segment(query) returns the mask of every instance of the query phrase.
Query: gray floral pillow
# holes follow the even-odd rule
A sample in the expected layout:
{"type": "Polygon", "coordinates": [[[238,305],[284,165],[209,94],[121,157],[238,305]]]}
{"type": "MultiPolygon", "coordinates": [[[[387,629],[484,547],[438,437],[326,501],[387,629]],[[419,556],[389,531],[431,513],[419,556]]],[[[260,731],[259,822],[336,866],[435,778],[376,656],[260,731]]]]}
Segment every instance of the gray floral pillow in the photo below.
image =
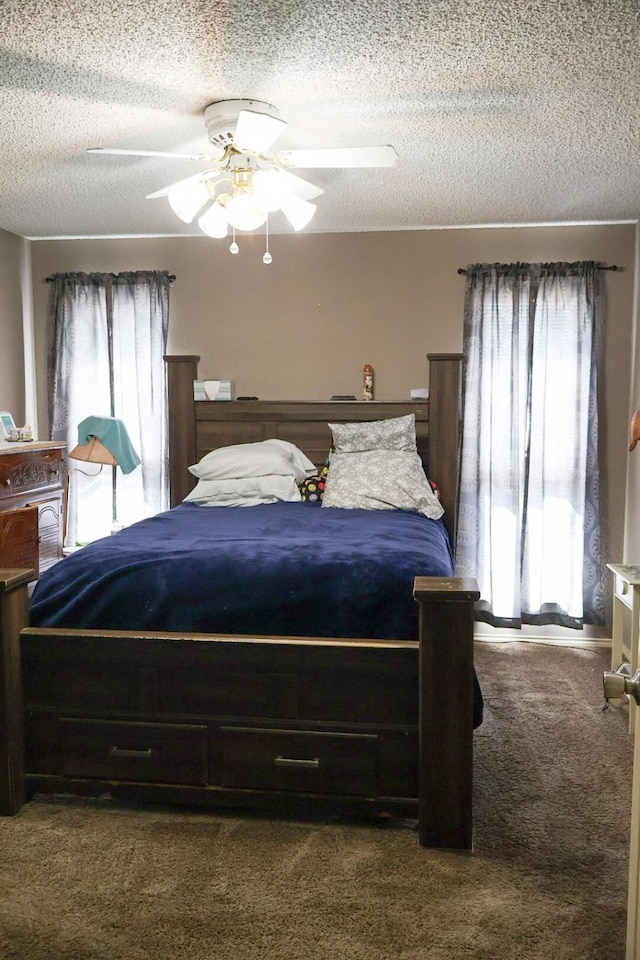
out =
{"type": "Polygon", "coordinates": [[[377,450],[393,450],[416,451],[415,415],[413,413],[406,416],[375,421],[356,423],[328,423],[333,435],[333,441],[336,453],[350,453],[377,450]]]}
{"type": "Polygon", "coordinates": [[[371,450],[354,453],[332,453],[321,507],[380,509],[401,509],[420,513],[437,520],[444,512],[426,477],[420,457],[417,453],[403,450],[371,450]]]}

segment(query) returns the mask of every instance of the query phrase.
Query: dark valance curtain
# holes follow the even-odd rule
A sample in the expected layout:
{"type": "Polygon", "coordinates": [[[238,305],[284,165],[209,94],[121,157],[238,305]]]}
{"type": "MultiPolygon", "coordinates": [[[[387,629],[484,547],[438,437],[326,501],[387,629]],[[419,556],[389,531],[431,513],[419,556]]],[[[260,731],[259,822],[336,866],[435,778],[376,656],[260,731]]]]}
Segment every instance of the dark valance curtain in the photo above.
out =
{"type": "Polygon", "coordinates": [[[519,627],[523,624],[556,624],[569,627],[604,623],[603,575],[600,553],[598,443],[598,352],[603,309],[598,265],[593,262],[523,264],[475,264],[467,267],[464,319],[464,395],[462,465],[457,547],[458,572],[478,579],[481,595],[476,617],[497,627],[519,627]]]}
{"type": "MultiPolygon", "coordinates": [[[[125,524],[168,508],[168,477],[166,439],[166,399],[164,358],[168,333],[170,284],[173,278],[167,271],[140,271],[118,273],[65,273],[48,278],[51,284],[49,323],[48,380],[49,417],[52,439],[65,440],[70,450],[77,443],[77,425],[90,415],[114,416],[123,420],[142,465],[126,477],[117,469],[119,519],[125,524]]],[[[111,514],[111,470],[104,470],[99,477],[89,477],[75,470],[71,473],[67,542],[84,541],[108,533],[111,514]]]]}

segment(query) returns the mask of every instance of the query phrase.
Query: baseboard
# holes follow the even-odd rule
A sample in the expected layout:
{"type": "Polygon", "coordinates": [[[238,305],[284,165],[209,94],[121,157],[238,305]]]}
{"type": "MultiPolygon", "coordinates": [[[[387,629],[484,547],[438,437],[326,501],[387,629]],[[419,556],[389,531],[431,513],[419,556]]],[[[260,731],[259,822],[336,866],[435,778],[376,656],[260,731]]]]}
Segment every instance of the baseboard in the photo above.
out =
{"type": "MultiPolygon", "coordinates": [[[[523,633],[518,630],[496,629],[490,632],[486,629],[474,629],[474,642],[507,643],[532,643],[551,646],[595,648],[611,648],[613,640],[609,637],[567,636],[544,634],[523,633]]],[[[569,635],[573,631],[567,631],[569,635]]]]}
{"type": "Polygon", "coordinates": [[[569,647],[594,648],[611,648],[611,640],[570,640],[528,637],[526,638],[519,637],[509,638],[502,637],[498,638],[494,638],[486,636],[477,636],[473,638],[475,642],[483,642],[495,644],[524,643],[532,643],[542,645],[569,647]]]}

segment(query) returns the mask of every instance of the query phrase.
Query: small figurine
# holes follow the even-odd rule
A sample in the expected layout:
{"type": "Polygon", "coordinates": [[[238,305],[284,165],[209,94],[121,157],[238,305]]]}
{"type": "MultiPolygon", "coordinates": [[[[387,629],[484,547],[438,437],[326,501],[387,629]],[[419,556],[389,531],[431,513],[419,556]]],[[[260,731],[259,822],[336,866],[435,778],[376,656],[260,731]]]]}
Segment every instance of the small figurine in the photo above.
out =
{"type": "Polygon", "coordinates": [[[630,438],[629,451],[633,451],[640,439],[640,408],[638,408],[633,415],[630,425],[630,438]]]}
{"type": "Polygon", "coordinates": [[[366,402],[374,399],[374,372],[373,367],[369,364],[365,364],[363,368],[363,398],[366,402]]]}

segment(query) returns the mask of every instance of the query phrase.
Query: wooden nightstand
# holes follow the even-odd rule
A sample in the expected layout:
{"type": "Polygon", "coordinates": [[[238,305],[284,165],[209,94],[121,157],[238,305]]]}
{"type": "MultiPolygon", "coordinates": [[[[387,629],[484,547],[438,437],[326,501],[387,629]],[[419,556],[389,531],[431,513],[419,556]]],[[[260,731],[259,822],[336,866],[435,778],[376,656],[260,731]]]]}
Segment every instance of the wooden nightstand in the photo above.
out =
{"type": "MultiPolygon", "coordinates": [[[[614,574],[613,612],[612,619],[612,639],[611,670],[615,671],[625,662],[629,664],[630,676],[634,675],[639,663],[640,611],[640,565],[610,564],[606,565],[614,574]],[[629,627],[625,630],[625,609],[629,611],[629,627]]],[[[633,734],[634,717],[636,706],[634,699],[629,697],[629,729],[633,734]]]]}

